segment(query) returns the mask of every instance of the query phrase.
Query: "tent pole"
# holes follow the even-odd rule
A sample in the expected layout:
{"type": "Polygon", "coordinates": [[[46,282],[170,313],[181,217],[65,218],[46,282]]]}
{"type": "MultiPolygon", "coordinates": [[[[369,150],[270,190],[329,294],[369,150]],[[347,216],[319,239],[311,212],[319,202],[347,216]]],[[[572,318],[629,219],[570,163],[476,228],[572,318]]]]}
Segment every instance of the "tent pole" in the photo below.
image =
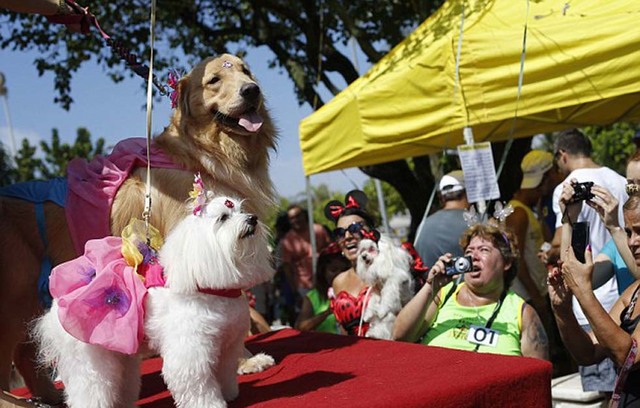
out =
{"type": "Polygon", "coordinates": [[[378,203],[380,210],[382,221],[382,225],[386,233],[390,235],[391,231],[389,227],[384,199],[381,183],[379,179],[374,178],[374,183],[376,188],[378,203]]]}
{"type": "Polygon", "coordinates": [[[414,245],[418,240],[422,232],[424,223],[426,219],[429,215],[435,196],[437,188],[437,183],[434,183],[434,186],[431,193],[428,204],[423,216],[422,220],[417,229],[415,238],[414,239],[414,245]]]}
{"type": "Polygon", "coordinates": [[[314,227],[315,223],[313,213],[313,203],[311,187],[310,176],[305,176],[306,191],[307,203],[308,219],[310,239],[312,258],[312,270],[314,278],[316,274],[316,263],[317,257],[315,229],[314,227]]]}

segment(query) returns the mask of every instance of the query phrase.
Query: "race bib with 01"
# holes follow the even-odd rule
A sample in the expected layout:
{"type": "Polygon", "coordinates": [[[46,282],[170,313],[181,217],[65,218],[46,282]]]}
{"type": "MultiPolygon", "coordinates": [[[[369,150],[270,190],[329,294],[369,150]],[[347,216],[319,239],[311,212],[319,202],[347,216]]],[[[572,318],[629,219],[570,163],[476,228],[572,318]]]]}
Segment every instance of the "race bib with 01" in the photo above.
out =
{"type": "Polygon", "coordinates": [[[477,344],[485,346],[496,347],[498,342],[499,334],[497,331],[487,328],[481,326],[471,325],[468,332],[467,339],[470,343],[477,344]]]}

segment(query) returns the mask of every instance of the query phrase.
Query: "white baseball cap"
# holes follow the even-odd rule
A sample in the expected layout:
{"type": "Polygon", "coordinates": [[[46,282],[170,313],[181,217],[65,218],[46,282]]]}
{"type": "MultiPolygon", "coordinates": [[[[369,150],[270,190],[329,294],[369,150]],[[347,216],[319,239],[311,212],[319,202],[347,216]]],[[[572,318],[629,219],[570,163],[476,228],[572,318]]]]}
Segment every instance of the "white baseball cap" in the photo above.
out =
{"type": "Polygon", "coordinates": [[[464,178],[464,174],[462,170],[456,170],[447,174],[442,177],[439,183],[439,190],[441,194],[446,194],[461,191],[465,189],[464,178]]]}
{"type": "Polygon", "coordinates": [[[538,187],[542,181],[544,174],[552,168],[554,156],[549,152],[541,150],[531,150],[523,159],[521,163],[521,167],[523,174],[523,178],[521,184],[521,189],[532,189],[538,187]]]}

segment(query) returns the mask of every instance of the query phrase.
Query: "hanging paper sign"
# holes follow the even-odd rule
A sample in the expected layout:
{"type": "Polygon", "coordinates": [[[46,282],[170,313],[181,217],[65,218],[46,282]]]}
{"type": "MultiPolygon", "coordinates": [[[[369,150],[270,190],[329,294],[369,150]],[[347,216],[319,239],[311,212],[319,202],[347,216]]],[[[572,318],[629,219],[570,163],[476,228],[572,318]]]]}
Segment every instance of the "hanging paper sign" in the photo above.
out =
{"type": "Polygon", "coordinates": [[[474,203],[484,200],[486,201],[500,198],[500,192],[497,180],[490,142],[460,145],[457,148],[464,176],[466,193],[469,202],[474,203]]]}

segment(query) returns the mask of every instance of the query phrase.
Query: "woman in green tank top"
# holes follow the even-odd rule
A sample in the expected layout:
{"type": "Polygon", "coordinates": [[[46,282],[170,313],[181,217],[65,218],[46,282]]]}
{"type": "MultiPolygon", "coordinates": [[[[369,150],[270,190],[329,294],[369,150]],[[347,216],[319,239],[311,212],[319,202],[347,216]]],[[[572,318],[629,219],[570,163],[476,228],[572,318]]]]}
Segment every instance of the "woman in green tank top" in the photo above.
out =
{"type": "Polygon", "coordinates": [[[335,277],[340,273],[348,269],[351,265],[349,261],[343,256],[339,247],[336,243],[332,243],[320,253],[317,262],[315,287],[311,290],[303,297],[301,310],[295,324],[295,328],[302,331],[317,331],[338,334],[340,333],[337,324],[336,319],[330,307],[330,300],[328,296],[328,291],[335,277]]]}
{"type": "Polygon", "coordinates": [[[427,282],[416,295],[401,311],[396,320],[393,334],[395,339],[414,342],[421,340],[425,344],[471,351],[549,359],[547,338],[540,319],[535,310],[508,288],[517,273],[518,253],[513,235],[494,226],[479,224],[466,230],[460,241],[464,254],[472,259],[471,271],[465,272],[463,282],[457,285],[453,282],[454,274],[447,272],[452,257],[449,253],[442,255],[429,271],[427,282]]]}

